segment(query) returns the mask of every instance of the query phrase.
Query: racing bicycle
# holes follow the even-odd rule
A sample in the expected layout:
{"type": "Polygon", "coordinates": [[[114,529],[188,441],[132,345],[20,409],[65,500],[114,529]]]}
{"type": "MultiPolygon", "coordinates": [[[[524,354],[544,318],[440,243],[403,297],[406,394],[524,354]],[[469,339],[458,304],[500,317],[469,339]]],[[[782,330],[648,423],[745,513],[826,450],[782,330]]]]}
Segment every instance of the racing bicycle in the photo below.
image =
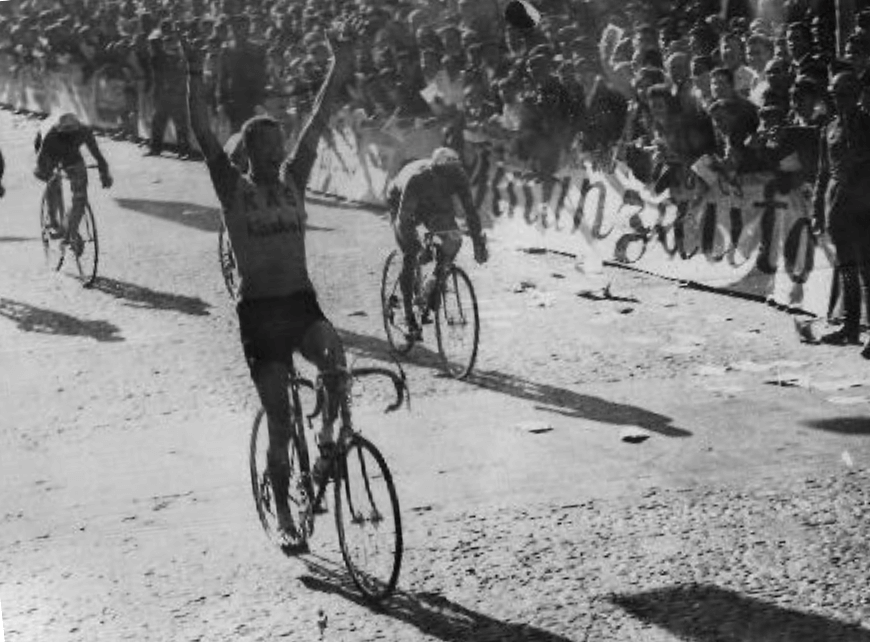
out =
{"type": "MultiPolygon", "coordinates": [[[[430,300],[424,295],[425,285],[434,278],[435,268],[441,260],[441,238],[438,232],[428,231],[425,235],[414,278],[414,296],[413,309],[419,327],[434,313],[438,351],[445,371],[454,378],[463,379],[470,374],[475,364],[479,345],[480,323],[476,295],[470,278],[462,268],[452,263],[435,285],[436,293],[430,300]]],[[[399,250],[393,250],[387,258],[383,270],[381,289],[381,301],[384,326],[390,346],[399,354],[407,354],[419,340],[408,331],[399,277],[402,270],[403,257],[399,250]]]]}
{"type": "MultiPolygon", "coordinates": [[[[89,200],[85,202],[84,212],[75,235],[70,238],[65,237],[59,238],[52,234],[48,195],[51,190],[56,190],[58,210],[56,216],[62,230],[66,232],[69,210],[63,201],[63,179],[70,180],[65,168],[57,166],[47,182],[42,196],[40,214],[41,238],[47,265],[51,270],[60,271],[64,265],[68,255],[75,264],[77,275],[84,287],[89,287],[96,280],[99,258],[99,246],[96,222],[89,200]]],[[[96,169],[97,165],[88,165],[86,169],[96,169]]]]}
{"type": "MultiPolygon", "coordinates": [[[[299,375],[291,360],[289,383],[291,410],[291,437],[288,444],[290,467],[288,502],[299,540],[293,544],[306,544],[314,531],[315,514],[325,512],[323,505],[328,483],[333,482],[333,510],[342,556],[352,580],[366,598],[372,602],[383,600],[393,592],[399,576],[403,551],[403,539],[398,498],[391,473],[381,452],[356,429],[343,428],[337,440],[336,454],[321,484],[315,488],[304,421],[313,430],[313,420],[325,412],[325,396],[322,380],[313,382],[299,375]],[[303,388],[313,392],[316,400],[312,413],[305,416],[300,398],[303,388]]],[[[278,543],[277,515],[271,483],[267,472],[268,428],[262,408],[254,420],[250,441],[249,463],[253,495],[259,519],[268,536],[278,543]]],[[[351,383],[362,377],[379,375],[391,379],[397,396],[386,412],[396,411],[406,399],[410,402],[404,373],[399,366],[400,375],[384,368],[371,367],[349,369],[351,383]]]]}

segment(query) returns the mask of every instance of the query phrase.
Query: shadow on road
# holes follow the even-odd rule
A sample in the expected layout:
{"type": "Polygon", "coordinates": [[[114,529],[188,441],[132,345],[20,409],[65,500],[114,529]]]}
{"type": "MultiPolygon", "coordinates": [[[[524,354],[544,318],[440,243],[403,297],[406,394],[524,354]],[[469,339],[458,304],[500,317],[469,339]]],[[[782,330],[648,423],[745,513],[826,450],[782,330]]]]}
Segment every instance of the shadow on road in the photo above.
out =
{"type": "Polygon", "coordinates": [[[0,317],[4,317],[16,323],[19,330],[54,335],[79,336],[89,337],[101,342],[118,342],[124,340],[118,327],[106,321],[87,321],[62,313],[3,298],[0,298],[0,317]]]}
{"type": "MultiPolygon", "coordinates": [[[[517,376],[494,371],[475,371],[467,378],[466,383],[485,389],[536,403],[536,409],[555,413],[570,417],[617,425],[638,426],[665,436],[682,438],[692,436],[691,432],[672,425],[672,418],[635,406],[614,402],[550,385],[536,382],[517,376]]],[[[343,329],[337,329],[343,342],[350,351],[364,357],[392,363],[390,344],[385,340],[343,329]]],[[[442,362],[438,354],[422,345],[418,345],[401,361],[442,372],[442,362]]]]}
{"type": "Polygon", "coordinates": [[[161,201],[137,199],[128,199],[120,198],[115,200],[121,207],[157,218],[192,227],[198,230],[208,232],[218,232],[220,228],[220,209],[189,203],[173,201],[161,201]]]}
{"type": "Polygon", "coordinates": [[[844,642],[870,642],[870,630],[816,615],[788,609],[728,590],[709,585],[689,585],[665,588],[637,594],[611,596],[609,600],[640,620],[661,627],[683,640],[702,642],[732,641],[737,642],[763,641],[768,642],[818,642],[824,640],[844,642]]]}
{"type": "Polygon", "coordinates": [[[537,403],[536,409],[574,418],[591,420],[602,423],[630,426],[638,426],[668,437],[690,437],[692,433],[684,429],[673,426],[671,418],[636,406],[609,401],[598,397],[583,394],[570,390],[536,382],[520,377],[495,371],[476,371],[468,378],[468,382],[479,387],[537,403]]]}
{"type": "Polygon", "coordinates": [[[816,429],[848,435],[870,435],[870,417],[866,416],[855,416],[853,417],[843,417],[819,419],[810,421],[802,422],[806,425],[816,429]]]}
{"type": "MultiPolygon", "coordinates": [[[[389,343],[385,340],[345,329],[338,328],[338,332],[346,348],[361,357],[377,360],[392,364],[392,349],[389,343]]],[[[440,355],[426,347],[425,344],[417,344],[408,355],[400,357],[400,361],[435,370],[441,371],[441,362],[440,355]]],[[[435,342],[434,331],[430,326],[426,326],[431,336],[431,341],[435,342]]]]}
{"type": "MultiPolygon", "coordinates": [[[[188,226],[201,231],[217,233],[221,226],[221,214],[219,209],[185,202],[145,200],[139,199],[121,199],[114,199],[121,207],[161,219],[188,226]]],[[[332,232],[335,228],[323,227],[307,224],[305,230],[319,232],[332,232]]]]}
{"type": "Polygon", "coordinates": [[[0,243],[10,243],[33,242],[41,240],[37,237],[6,236],[0,236],[0,243]]]}
{"type": "Polygon", "coordinates": [[[439,595],[430,593],[413,593],[398,591],[382,605],[374,605],[365,601],[350,579],[345,569],[321,558],[315,560],[305,559],[310,575],[301,576],[300,580],[310,590],[335,595],[380,614],[390,617],[415,627],[424,635],[446,642],[462,642],[490,640],[494,642],[572,642],[567,638],[530,625],[505,622],[466,608],[439,595]]]}
{"type": "Polygon", "coordinates": [[[98,277],[92,285],[92,289],[108,294],[123,301],[131,307],[173,311],[193,316],[208,316],[211,305],[199,298],[153,290],[146,287],[105,277],[98,277]]]}

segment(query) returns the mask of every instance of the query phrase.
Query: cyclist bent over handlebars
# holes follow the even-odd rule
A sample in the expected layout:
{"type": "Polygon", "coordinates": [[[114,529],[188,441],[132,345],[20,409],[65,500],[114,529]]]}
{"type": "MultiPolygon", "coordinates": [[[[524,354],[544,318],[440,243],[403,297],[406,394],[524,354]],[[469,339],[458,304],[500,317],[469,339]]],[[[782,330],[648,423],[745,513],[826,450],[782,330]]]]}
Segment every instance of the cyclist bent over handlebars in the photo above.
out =
{"type": "Polygon", "coordinates": [[[67,222],[67,229],[63,229],[62,222],[57,219],[61,204],[61,185],[58,183],[50,187],[47,193],[47,202],[52,238],[65,237],[69,243],[79,244],[78,227],[83,216],[87,197],[88,178],[86,165],[80,150],[82,144],[86,146],[97,163],[103,188],[112,187],[113,180],[110,174],[108,164],[101,152],[91,128],[85,125],[72,113],[64,113],[50,123],[45,134],[38,133],[34,143],[37,154],[37,164],[34,174],[39,181],[48,181],[56,167],[62,166],[69,177],[72,200],[67,222]]]}
{"type": "Polygon", "coordinates": [[[441,259],[435,270],[435,280],[428,284],[429,291],[424,293],[433,309],[431,298],[435,293],[434,287],[452,263],[461,248],[462,237],[455,218],[453,198],[458,197],[463,207],[474,246],[474,258],[479,263],[485,263],[488,258],[486,239],[482,232],[480,218],[473,202],[469,179],[456,152],[449,148],[443,147],[435,150],[430,158],[410,162],[401,169],[388,188],[387,196],[397,243],[403,255],[403,266],[399,281],[403,297],[408,333],[416,340],[420,339],[422,332],[413,312],[413,287],[417,263],[422,247],[416,227],[421,224],[441,238],[441,259]]]}

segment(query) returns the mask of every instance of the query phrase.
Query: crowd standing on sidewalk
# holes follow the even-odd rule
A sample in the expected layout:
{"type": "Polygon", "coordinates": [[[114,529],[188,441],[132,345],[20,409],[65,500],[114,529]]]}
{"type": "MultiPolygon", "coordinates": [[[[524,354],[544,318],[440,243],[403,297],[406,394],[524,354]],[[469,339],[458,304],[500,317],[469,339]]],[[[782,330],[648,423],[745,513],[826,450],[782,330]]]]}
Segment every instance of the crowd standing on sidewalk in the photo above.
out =
{"type": "MultiPolygon", "coordinates": [[[[330,61],[325,33],[336,20],[352,18],[362,24],[352,76],[339,101],[359,116],[356,122],[445,121],[445,141],[474,130],[502,143],[540,175],[552,175],[567,152],[580,151],[605,168],[621,159],[636,177],[658,193],[687,184],[705,185],[739,180],[740,174],[766,172],[770,195],[816,185],[816,228],[829,231],[837,249],[847,320],[846,330],[825,340],[848,344],[856,340],[856,297],[870,305],[870,286],[861,284],[867,245],[851,240],[865,237],[864,208],[870,162],[862,146],[836,142],[866,140],[870,105],[870,1],[858,0],[848,33],[838,24],[834,2],[811,0],[734,0],[724,14],[719,0],[630,0],[625,3],[573,0],[548,1],[537,28],[519,29],[504,20],[504,4],[463,0],[186,0],[28,0],[5,3],[0,21],[0,51],[20,65],[48,68],[73,60],[89,73],[108,66],[148,90],[155,106],[148,153],[160,154],[166,122],[174,121],[180,156],[192,156],[183,99],[183,63],[172,34],[181,29],[204,56],[203,76],[211,109],[236,132],[245,120],[269,107],[297,131],[310,113],[330,61]],[[842,115],[837,89],[852,91],[854,115],[842,115]]],[[[135,123],[135,98],[125,123],[135,123]]]]}

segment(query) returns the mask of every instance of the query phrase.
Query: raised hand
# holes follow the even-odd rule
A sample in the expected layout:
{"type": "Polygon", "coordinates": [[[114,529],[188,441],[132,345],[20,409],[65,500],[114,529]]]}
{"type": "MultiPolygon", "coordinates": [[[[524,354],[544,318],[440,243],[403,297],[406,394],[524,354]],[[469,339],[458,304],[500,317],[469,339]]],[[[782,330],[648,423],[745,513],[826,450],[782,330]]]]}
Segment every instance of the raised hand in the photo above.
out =
{"type": "Polygon", "coordinates": [[[201,49],[197,47],[187,36],[180,31],[176,30],[175,35],[188,67],[188,71],[201,71],[203,64],[203,54],[201,49]]]}
{"type": "Polygon", "coordinates": [[[355,61],[355,56],[354,43],[363,36],[365,28],[363,22],[359,17],[339,21],[335,27],[327,32],[327,44],[331,51],[335,61],[336,66],[353,66],[355,61]]]}

